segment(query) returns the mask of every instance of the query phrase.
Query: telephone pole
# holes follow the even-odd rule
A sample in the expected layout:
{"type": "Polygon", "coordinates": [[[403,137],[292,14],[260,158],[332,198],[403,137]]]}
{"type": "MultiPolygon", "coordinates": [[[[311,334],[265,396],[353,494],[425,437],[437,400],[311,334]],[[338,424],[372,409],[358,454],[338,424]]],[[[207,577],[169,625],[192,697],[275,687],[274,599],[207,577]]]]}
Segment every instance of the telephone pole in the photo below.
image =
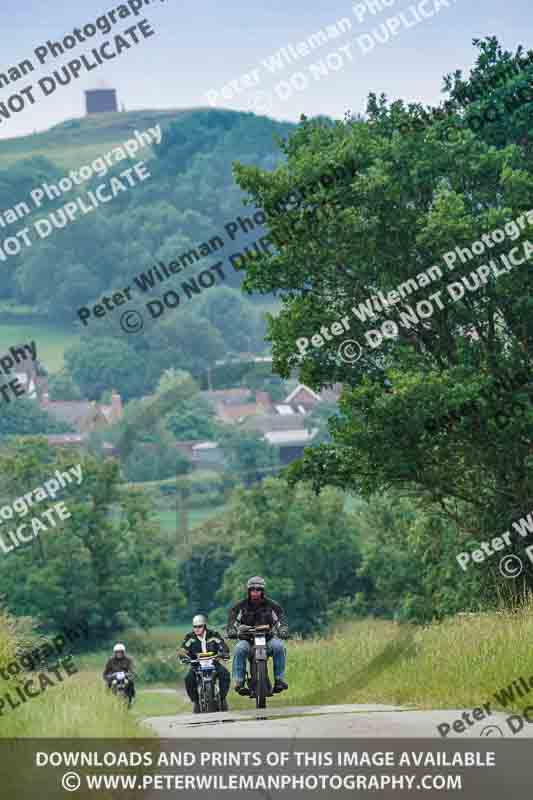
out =
{"type": "Polygon", "coordinates": [[[176,553],[178,566],[181,560],[185,562],[185,584],[189,613],[192,614],[193,587],[192,584],[192,578],[190,569],[191,543],[189,520],[189,489],[183,482],[180,486],[178,473],[176,476],[176,518],[178,522],[177,530],[176,553]]]}

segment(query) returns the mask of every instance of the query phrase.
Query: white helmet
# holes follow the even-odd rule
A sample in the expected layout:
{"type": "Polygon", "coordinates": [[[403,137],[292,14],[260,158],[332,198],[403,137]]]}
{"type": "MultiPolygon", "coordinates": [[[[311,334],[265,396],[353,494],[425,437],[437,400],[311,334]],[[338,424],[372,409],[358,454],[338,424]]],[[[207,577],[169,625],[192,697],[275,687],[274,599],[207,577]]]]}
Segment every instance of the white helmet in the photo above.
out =
{"type": "Polygon", "coordinates": [[[207,625],[207,617],[202,614],[198,614],[193,617],[192,623],[193,627],[202,625],[205,626],[207,625]]]}
{"type": "Polygon", "coordinates": [[[113,653],[116,654],[120,651],[124,651],[124,655],[126,653],[126,649],[124,644],[119,642],[114,645],[113,649],[113,653]]]}

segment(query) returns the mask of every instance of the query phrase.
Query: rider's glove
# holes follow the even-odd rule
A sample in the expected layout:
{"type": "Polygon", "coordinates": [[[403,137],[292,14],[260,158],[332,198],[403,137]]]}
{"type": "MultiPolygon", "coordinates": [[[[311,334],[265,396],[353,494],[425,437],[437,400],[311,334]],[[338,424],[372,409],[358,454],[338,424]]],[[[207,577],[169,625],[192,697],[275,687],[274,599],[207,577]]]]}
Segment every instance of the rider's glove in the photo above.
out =
{"type": "Polygon", "coordinates": [[[238,631],[239,636],[246,635],[252,628],[252,626],[246,625],[240,625],[239,624],[238,631]]]}

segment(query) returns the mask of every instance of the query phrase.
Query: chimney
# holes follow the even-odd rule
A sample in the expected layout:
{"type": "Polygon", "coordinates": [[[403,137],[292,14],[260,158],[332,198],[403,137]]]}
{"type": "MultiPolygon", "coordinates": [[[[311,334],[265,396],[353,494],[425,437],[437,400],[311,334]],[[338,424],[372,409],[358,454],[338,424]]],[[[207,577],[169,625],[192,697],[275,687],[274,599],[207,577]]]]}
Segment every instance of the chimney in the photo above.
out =
{"type": "Polygon", "coordinates": [[[123,408],[121,399],[120,394],[113,390],[111,397],[111,414],[113,421],[121,420],[122,416],[123,408]]]}
{"type": "MultiPolygon", "coordinates": [[[[45,393],[48,395],[49,390],[48,387],[48,378],[45,376],[41,377],[36,375],[34,379],[40,397],[43,398],[45,393]]],[[[42,398],[41,401],[42,403],[42,398]]]]}

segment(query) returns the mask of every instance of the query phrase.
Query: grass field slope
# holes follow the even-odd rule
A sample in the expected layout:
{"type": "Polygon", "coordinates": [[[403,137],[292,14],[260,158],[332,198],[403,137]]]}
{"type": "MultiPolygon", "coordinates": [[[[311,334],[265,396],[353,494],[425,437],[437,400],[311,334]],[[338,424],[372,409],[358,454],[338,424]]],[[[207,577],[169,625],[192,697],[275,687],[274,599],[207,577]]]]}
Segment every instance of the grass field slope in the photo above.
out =
{"type": "Polygon", "coordinates": [[[67,120],[46,131],[22,137],[0,140],[0,170],[11,166],[18,161],[38,156],[43,156],[61,168],[70,169],[87,163],[118,145],[133,134],[135,130],[141,131],[158,124],[162,126],[178,118],[184,119],[199,109],[169,109],[167,110],[144,110],[90,115],[86,117],[67,120]]]}

